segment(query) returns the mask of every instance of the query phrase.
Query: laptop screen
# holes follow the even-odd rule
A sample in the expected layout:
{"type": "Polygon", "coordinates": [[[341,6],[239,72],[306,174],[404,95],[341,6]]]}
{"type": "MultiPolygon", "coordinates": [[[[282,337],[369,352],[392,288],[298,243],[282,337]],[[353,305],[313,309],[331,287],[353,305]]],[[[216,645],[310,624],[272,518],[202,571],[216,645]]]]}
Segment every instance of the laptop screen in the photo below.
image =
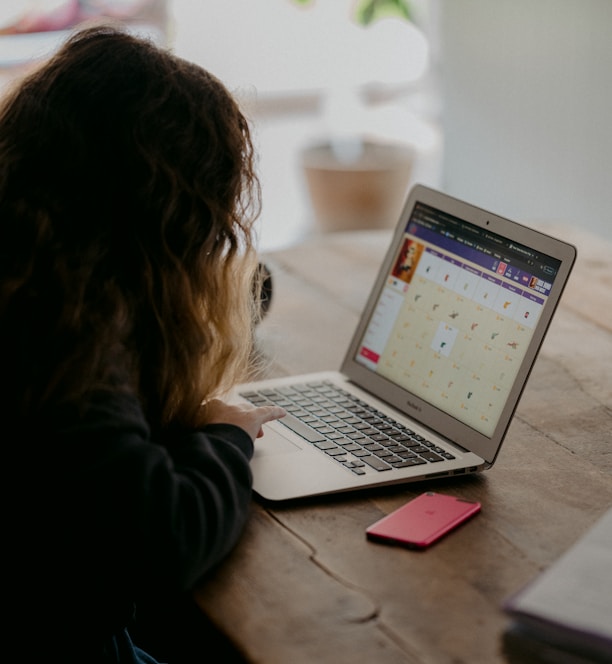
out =
{"type": "Polygon", "coordinates": [[[504,408],[546,300],[549,296],[561,261],[421,202],[417,202],[405,226],[403,237],[371,315],[357,346],[354,361],[410,392],[485,436],[492,436],[504,408]]]}

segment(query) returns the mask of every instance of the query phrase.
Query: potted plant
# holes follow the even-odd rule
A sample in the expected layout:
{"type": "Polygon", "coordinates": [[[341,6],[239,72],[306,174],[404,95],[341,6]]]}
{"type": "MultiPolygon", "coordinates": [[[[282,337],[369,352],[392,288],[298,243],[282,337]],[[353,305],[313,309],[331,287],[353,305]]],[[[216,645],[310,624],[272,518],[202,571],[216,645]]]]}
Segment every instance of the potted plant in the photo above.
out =
{"type": "MultiPolygon", "coordinates": [[[[338,231],[393,226],[402,206],[409,183],[414,160],[414,150],[409,146],[395,142],[383,141],[348,131],[345,126],[341,131],[333,131],[324,139],[305,146],[302,151],[301,164],[316,223],[323,231],[338,231]]],[[[360,0],[355,5],[352,18],[360,26],[368,26],[380,19],[392,17],[412,21],[412,12],[407,0],[360,0]]],[[[344,94],[340,123],[359,114],[360,106],[357,90],[331,90],[327,98],[327,107],[334,105],[344,94]]],[[[296,5],[312,5],[317,0],[292,0],[296,5]]]]}
{"type": "MultiPolygon", "coordinates": [[[[397,16],[408,20],[412,20],[412,12],[409,3],[405,0],[360,0],[357,4],[355,9],[354,16],[355,20],[361,25],[365,26],[369,25],[379,18],[390,16],[397,16]]],[[[296,4],[305,5],[313,4],[314,0],[293,0],[296,4]]]]}

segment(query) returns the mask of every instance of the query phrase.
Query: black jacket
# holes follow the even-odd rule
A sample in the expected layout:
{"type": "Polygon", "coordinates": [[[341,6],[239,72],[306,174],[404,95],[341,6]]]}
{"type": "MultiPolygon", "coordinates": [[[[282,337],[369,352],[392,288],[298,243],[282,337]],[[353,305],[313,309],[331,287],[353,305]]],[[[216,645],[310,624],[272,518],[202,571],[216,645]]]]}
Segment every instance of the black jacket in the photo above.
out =
{"type": "Polygon", "coordinates": [[[254,445],[246,432],[234,425],[211,425],[196,431],[168,430],[153,436],[137,400],[128,394],[99,395],[84,414],[68,409],[43,423],[36,422],[6,435],[3,450],[4,497],[2,511],[5,607],[9,609],[9,619],[4,621],[3,651],[10,652],[9,644],[17,642],[19,652],[26,646],[24,661],[74,661],[93,662],[130,623],[136,602],[142,597],[188,590],[229,552],[236,543],[248,518],[251,495],[250,461],[254,445]]]}

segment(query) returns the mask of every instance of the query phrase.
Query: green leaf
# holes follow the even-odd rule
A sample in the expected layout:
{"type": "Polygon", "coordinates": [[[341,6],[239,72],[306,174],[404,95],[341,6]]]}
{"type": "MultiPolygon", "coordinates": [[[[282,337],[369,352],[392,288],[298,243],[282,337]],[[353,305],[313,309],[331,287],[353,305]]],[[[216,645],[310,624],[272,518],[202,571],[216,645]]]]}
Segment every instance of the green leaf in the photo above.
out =
{"type": "Polygon", "coordinates": [[[386,17],[398,17],[406,20],[411,21],[412,17],[409,5],[408,0],[361,0],[356,9],[355,17],[358,23],[364,26],[368,26],[376,20],[386,17]]]}

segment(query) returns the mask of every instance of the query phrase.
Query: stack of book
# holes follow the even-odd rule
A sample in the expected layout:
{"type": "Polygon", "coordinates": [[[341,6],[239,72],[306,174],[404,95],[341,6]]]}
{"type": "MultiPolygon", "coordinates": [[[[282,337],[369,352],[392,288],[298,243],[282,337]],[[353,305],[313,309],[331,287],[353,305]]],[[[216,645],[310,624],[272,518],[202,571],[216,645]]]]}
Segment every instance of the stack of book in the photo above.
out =
{"type": "Polygon", "coordinates": [[[504,645],[508,656],[522,662],[530,660],[560,664],[578,664],[584,662],[612,662],[612,508],[610,508],[583,537],[552,565],[524,588],[506,600],[503,608],[512,617],[512,622],[504,637],[504,645]]]}

